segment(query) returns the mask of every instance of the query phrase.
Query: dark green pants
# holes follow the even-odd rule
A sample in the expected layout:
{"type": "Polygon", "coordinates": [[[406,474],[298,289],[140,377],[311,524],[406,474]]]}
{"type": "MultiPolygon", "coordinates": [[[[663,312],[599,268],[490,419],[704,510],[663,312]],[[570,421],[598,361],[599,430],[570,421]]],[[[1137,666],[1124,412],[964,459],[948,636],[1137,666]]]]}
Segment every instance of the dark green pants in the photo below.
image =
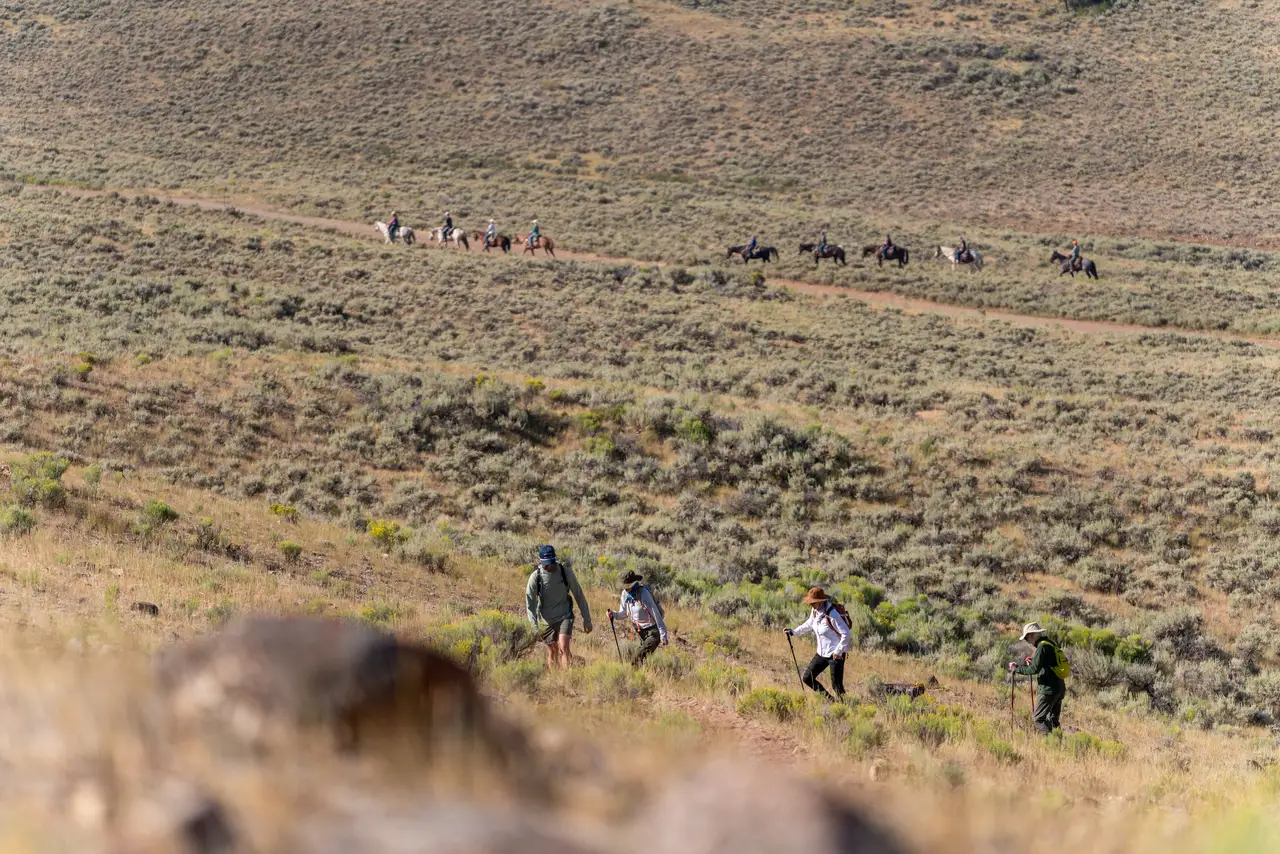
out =
{"type": "Polygon", "coordinates": [[[1048,734],[1053,731],[1061,728],[1060,719],[1063,700],[1065,696],[1065,686],[1059,690],[1047,690],[1043,688],[1038,689],[1033,714],[1033,719],[1036,730],[1041,734],[1048,734]]]}
{"type": "Polygon", "coordinates": [[[637,666],[660,646],[660,631],[656,625],[638,630],[639,640],[640,645],[634,654],[633,663],[637,666]]]}

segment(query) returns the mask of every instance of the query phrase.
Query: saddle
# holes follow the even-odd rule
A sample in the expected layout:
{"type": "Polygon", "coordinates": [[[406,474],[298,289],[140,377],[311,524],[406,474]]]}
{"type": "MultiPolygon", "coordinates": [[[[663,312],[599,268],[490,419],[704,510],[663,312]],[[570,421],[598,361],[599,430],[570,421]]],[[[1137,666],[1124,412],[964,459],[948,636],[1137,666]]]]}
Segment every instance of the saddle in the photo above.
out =
{"type": "Polygon", "coordinates": [[[958,254],[957,259],[959,263],[971,263],[973,259],[972,253],[966,250],[965,252],[958,254]]]}

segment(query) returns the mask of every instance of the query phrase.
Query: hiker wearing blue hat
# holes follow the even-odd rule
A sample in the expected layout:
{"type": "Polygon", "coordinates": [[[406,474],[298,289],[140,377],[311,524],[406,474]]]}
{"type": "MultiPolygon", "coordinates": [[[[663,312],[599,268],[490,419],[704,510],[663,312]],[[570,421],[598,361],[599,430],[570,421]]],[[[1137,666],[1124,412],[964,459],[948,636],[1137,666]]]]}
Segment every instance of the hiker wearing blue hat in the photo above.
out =
{"type": "Polygon", "coordinates": [[[572,661],[570,647],[575,615],[573,605],[575,600],[583,615],[583,632],[589,634],[593,628],[588,604],[579,582],[572,570],[558,561],[553,546],[545,545],[540,547],[537,565],[527,581],[526,592],[527,616],[535,631],[539,631],[539,618],[547,625],[541,632],[542,639],[547,646],[547,665],[549,669],[557,666],[568,667],[572,661]]]}

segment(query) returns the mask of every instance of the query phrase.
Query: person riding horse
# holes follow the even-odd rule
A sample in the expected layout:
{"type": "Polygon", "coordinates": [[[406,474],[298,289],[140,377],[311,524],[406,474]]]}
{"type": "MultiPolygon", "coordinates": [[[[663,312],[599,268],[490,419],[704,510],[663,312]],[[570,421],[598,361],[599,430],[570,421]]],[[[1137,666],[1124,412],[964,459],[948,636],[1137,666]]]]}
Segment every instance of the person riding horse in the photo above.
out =
{"type": "Polygon", "coordinates": [[[485,233],[484,240],[486,246],[492,246],[496,245],[496,227],[494,219],[490,219],[485,233]]]}
{"type": "Polygon", "coordinates": [[[816,247],[815,252],[816,255],[821,256],[825,253],[827,246],[827,236],[825,231],[821,233],[820,239],[816,247]]]}
{"type": "Polygon", "coordinates": [[[444,214],[444,221],[441,234],[442,242],[447,239],[448,239],[454,228],[453,222],[450,211],[446,211],[444,214]]]}
{"type": "Polygon", "coordinates": [[[749,242],[746,247],[745,252],[745,257],[749,258],[753,256],[757,248],[757,235],[752,235],[749,242]]]}
{"type": "Polygon", "coordinates": [[[968,257],[968,250],[966,238],[961,233],[959,240],[959,245],[956,251],[957,251],[956,261],[962,263],[973,260],[968,257]]]}
{"type": "Polygon", "coordinates": [[[1082,266],[1081,249],[1077,240],[1073,240],[1070,258],[1071,269],[1078,272],[1081,271],[1082,266]]]}
{"type": "Polygon", "coordinates": [[[397,212],[393,211],[390,220],[387,225],[388,235],[388,239],[393,242],[396,238],[400,228],[397,212]]]}
{"type": "Polygon", "coordinates": [[[885,260],[889,260],[892,252],[895,248],[890,234],[886,234],[886,240],[880,249],[880,257],[885,260]]]}
{"type": "Polygon", "coordinates": [[[540,233],[540,227],[537,219],[532,220],[532,228],[527,238],[527,245],[530,249],[535,248],[541,236],[540,233]]]}

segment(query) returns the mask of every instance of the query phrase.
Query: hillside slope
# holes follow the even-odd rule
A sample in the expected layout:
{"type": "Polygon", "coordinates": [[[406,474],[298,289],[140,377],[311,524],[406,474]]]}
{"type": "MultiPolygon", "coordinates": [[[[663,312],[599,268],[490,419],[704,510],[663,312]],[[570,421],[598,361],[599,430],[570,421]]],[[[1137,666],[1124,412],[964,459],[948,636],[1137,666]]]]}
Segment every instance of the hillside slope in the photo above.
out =
{"type": "Polygon", "coordinates": [[[1091,17],[1069,14],[1052,2],[752,2],[746,3],[602,2],[494,3],[481,16],[438,5],[399,17],[368,1],[170,4],[39,0],[7,14],[0,35],[0,67],[8,84],[0,95],[0,167],[41,177],[138,187],[175,185],[260,194],[302,209],[364,215],[397,207],[431,221],[448,206],[474,221],[494,214],[516,229],[533,216],[577,244],[620,249],[641,242],[656,257],[688,250],[682,238],[716,242],[750,233],[810,234],[825,223],[846,221],[861,232],[936,222],[1057,232],[1207,236],[1215,240],[1272,243],[1267,205],[1276,174],[1268,122],[1278,97],[1267,83],[1276,63],[1272,11],[1262,4],[1131,3],[1091,17]]]}

